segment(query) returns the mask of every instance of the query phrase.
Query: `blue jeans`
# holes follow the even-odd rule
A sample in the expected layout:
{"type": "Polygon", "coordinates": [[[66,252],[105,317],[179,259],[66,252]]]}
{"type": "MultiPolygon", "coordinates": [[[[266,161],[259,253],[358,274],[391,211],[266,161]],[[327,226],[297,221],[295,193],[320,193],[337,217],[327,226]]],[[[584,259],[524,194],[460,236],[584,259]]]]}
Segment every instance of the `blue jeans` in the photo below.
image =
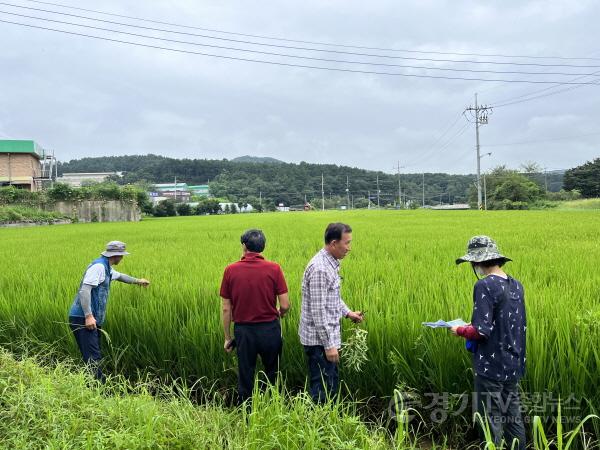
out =
{"type": "Polygon", "coordinates": [[[85,327],[85,318],[71,316],[69,319],[69,324],[75,338],[83,359],[86,364],[89,365],[93,372],[94,372],[95,378],[104,383],[105,382],[105,378],[100,366],[102,357],[101,352],[101,326],[93,330],[90,330],[85,327]]]}
{"type": "Polygon", "coordinates": [[[487,418],[493,437],[495,445],[499,445],[503,438],[506,443],[506,448],[512,448],[513,440],[518,438],[519,444],[514,447],[519,450],[525,450],[526,442],[526,434],[522,418],[518,381],[499,382],[477,375],[475,377],[475,393],[476,411],[480,413],[483,418],[487,418]]]}
{"type": "Polygon", "coordinates": [[[312,398],[315,403],[324,403],[328,397],[334,400],[338,393],[339,387],[339,378],[338,365],[327,360],[323,346],[304,346],[305,352],[307,356],[307,360],[309,373],[309,380],[310,386],[309,391],[312,398]]]}

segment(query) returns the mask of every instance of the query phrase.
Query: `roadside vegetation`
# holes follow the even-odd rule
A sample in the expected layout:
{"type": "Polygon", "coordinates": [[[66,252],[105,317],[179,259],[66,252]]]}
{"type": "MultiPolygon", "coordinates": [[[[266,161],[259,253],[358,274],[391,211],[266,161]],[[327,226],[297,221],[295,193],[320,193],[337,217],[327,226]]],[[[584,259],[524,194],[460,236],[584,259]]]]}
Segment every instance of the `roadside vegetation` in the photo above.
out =
{"type": "Polygon", "coordinates": [[[0,206],[0,224],[23,223],[50,224],[60,221],[69,221],[72,219],[65,215],[52,211],[47,211],[37,208],[22,206],[0,206]]]}
{"type": "Polygon", "coordinates": [[[87,373],[65,362],[48,361],[48,355],[17,359],[0,346],[0,448],[121,449],[252,449],[277,448],[314,449],[326,448],[347,449],[413,449],[406,436],[395,437],[383,427],[362,422],[353,403],[315,406],[307,395],[290,396],[271,389],[264,394],[254,393],[252,410],[227,407],[219,394],[206,393],[203,403],[195,404],[189,400],[189,391],[181,387],[166,387],[150,380],[133,384],[121,377],[109,379],[106,385],[100,385],[87,373]]]}

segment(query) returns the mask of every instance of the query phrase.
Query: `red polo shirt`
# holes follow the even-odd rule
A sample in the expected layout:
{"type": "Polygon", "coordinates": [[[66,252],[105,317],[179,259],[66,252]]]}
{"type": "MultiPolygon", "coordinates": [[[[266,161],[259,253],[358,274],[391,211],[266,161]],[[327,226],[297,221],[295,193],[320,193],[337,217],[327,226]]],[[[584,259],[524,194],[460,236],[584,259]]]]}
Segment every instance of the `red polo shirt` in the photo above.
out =
{"type": "Polygon", "coordinates": [[[276,263],[264,260],[263,256],[258,253],[248,252],[241,260],[226,267],[221,285],[220,296],[226,299],[230,299],[232,304],[232,318],[235,323],[251,323],[270,322],[280,317],[277,308],[277,296],[288,292],[288,290],[281,267],[276,263]]]}

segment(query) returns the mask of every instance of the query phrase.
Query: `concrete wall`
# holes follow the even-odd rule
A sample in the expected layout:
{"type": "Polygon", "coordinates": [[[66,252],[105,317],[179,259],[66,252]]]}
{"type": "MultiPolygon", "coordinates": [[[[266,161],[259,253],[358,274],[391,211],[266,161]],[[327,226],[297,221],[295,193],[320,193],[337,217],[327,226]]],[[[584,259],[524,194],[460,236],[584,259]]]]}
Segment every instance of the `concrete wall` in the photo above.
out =
{"type": "Polygon", "coordinates": [[[136,205],[130,203],[117,201],[83,201],[77,202],[71,201],[57,202],[53,205],[49,205],[46,209],[54,210],[63,214],[78,218],[79,222],[109,222],[132,221],[140,221],[141,217],[141,213],[139,209],[136,205]]]}

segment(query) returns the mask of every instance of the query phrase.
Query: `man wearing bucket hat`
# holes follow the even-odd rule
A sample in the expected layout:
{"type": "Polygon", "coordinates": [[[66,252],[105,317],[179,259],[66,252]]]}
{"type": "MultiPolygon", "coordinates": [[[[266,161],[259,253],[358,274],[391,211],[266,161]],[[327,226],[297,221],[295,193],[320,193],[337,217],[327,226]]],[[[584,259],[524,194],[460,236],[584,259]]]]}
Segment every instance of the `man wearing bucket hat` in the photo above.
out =
{"type": "Polygon", "coordinates": [[[526,439],[521,413],[519,390],[519,381],[525,373],[526,319],[523,287],[520,282],[509,276],[502,269],[502,265],[512,260],[501,254],[495,241],[487,236],[474,236],[468,243],[467,253],[456,261],[457,265],[469,261],[478,279],[474,287],[473,297],[474,303],[471,325],[451,327],[452,333],[467,339],[468,349],[473,352],[473,363],[475,375],[474,410],[480,413],[481,417],[486,419],[496,445],[504,440],[509,448],[525,449],[526,439]],[[512,447],[514,440],[518,440],[516,447],[512,447]]]}
{"type": "Polygon", "coordinates": [[[143,278],[137,279],[125,274],[116,271],[111,267],[119,264],[124,256],[129,254],[126,250],[126,244],[119,241],[111,241],[106,246],[100,257],[91,262],[87,268],[80,283],[79,289],[69,311],[69,321],[70,327],[73,332],[84,361],[93,367],[96,378],[103,382],[105,378],[100,367],[101,356],[100,341],[101,328],[105,318],[106,306],[108,300],[111,282],[116,280],[128,284],[136,284],[146,287],[151,283],[143,278]]]}

